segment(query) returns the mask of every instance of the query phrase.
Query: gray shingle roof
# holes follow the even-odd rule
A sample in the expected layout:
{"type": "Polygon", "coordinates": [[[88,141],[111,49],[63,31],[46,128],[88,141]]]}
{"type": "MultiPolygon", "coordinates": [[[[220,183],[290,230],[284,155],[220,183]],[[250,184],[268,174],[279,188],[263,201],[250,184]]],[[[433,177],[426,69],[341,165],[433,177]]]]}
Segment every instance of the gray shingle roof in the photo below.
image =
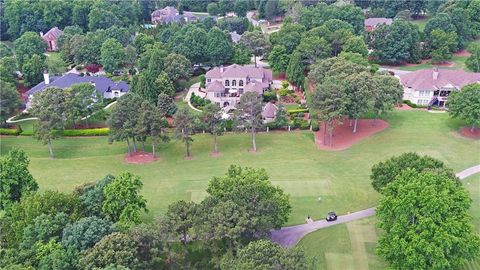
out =
{"type": "Polygon", "coordinates": [[[129,92],[129,86],[126,82],[122,81],[116,83],[110,79],[106,77],[100,76],[83,76],[83,77],[73,73],[69,73],[62,76],[54,76],[50,77],[50,82],[47,86],[44,81],[38,84],[25,93],[28,95],[31,95],[37,92],[42,91],[48,88],[55,87],[64,89],[69,87],[75,84],[86,83],[94,83],[97,91],[102,94],[109,91],[114,90],[119,90],[122,92],[129,92]]]}
{"type": "Polygon", "coordinates": [[[53,40],[57,40],[63,33],[58,27],[55,27],[51,29],[46,33],[42,36],[43,39],[47,41],[53,40]]]}
{"type": "Polygon", "coordinates": [[[382,18],[378,17],[380,18],[371,18],[365,19],[364,24],[367,28],[367,26],[371,26],[373,27],[378,25],[381,24],[391,25],[393,21],[393,19],[389,18],[382,18]]]}

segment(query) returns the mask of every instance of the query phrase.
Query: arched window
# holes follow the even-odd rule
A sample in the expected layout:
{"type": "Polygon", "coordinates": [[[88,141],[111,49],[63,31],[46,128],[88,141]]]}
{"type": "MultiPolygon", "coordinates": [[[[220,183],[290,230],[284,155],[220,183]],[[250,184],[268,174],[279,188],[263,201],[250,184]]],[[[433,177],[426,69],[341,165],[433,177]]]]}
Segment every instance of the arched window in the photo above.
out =
{"type": "Polygon", "coordinates": [[[236,86],[236,80],[232,80],[232,86],[236,86]]]}
{"type": "Polygon", "coordinates": [[[239,86],[243,86],[244,84],[243,85],[243,80],[240,80],[239,82],[239,86]]]}
{"type": "Polygon", "coordinates": [[[229,80],[225,80],[225,86],[229,86],[229,80]]]}

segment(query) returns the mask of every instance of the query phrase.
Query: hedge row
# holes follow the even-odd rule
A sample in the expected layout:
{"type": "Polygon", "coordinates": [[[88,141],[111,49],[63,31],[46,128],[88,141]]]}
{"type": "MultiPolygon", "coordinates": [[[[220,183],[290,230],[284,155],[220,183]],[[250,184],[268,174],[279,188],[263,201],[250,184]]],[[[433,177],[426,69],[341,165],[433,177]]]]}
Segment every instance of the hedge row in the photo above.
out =
{"type": "Polygon", "coordinates": [[[308,109],[304,108],[300,109],[293,109],[287,110],[287,112],[289,115],[294,114],[300,113],[304,113],[308,112],[308,109]]]}
{"type": "Polygon", "coordinates": [[[66,136],[105,136],[109,135],[109,128],[96,128],[92,129],[68,129],[63,131],[63,135],[66,136]]]}
{"type": "Polygon", "coordinates": [[[12,129],[0,128],[0,135],[5,135],[18,136],[20,132],[18,129],[12,129]]]}
{"type": "MultiPolygon", "coordinates": [[[[66,136],[70,137],[79,136],[108,136],[109,134],[109,128],[96,128],[92,129],[68,129],[63,131],[63,135],[66,136]]],[[[10,129],[0,128],[0,135],[7,135],[16,136],[20,135],[25,136],[32,136],[34,132],[30,131],[24,131],[20,133],[20,131],[16,129],[10,129]]]]}

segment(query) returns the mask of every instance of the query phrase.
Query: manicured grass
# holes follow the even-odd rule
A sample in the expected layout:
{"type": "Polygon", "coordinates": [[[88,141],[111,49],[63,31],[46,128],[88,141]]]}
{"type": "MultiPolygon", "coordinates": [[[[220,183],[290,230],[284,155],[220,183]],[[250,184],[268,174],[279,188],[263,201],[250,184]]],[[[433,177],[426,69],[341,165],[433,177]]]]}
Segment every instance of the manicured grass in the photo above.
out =
{"type": "MultiPolygon", "coordinates": [[[[378,270],[387,268],[387,263],[379,256],[375,255],[376,238],[380,231],[375,225],[376,221],[375,217],[369,218],[335,226],[320,230],[310,234],[300,241],[299,245],[303,247],[308,256],[313,257],[317,263],[319,269],[363,269],[378,270]],[[366,257],[368,262],[365,262],[366,257]]],[[[469,192],[473,201],[470,211],[476,231],[480,233],[480,174],[476,174],[463,180],[464,186],[469,192]]],[[[480,258],[467,263],[462,269],[469,270],[480,269],[480,258]]]]}
{"type": "Polygon", "coordinates": [[[184,145],[175,139],[159,148],[160,161],[145,165],[124,164],[123,158],[126,152],[126,144],[121,142],[109,144],[107,137],[85,138],[65,138],[52,142],[57,159],[50,160],[46,146],[30,137],[1,137],[0,154],[4,154],[13,147],[23,147],[31,158],[30,170],[39,183],[41,190],[54,189],[66,192],[72,191],[75,186],[83,183],[100,179],[107,174],[117,174],[122,171],[130,171],[142,177],[144,183],[143,194],[147,200],[150,211],[144,218],[152,218],[165,211],[167,205],[178,199],[200,201],[205,195],[205,189],[212,176],[223,175],[230,164],[266,168],[274,184],[280,186],[290,195],[293,208],[289,224],[303,223],[306,216],[310,215],[316,220],[329,211],[334,209],[339,215],[377,205],[379,195],[371,188],[369,176],[372,165],[391,156],[410,151],[414,151],[441,159],[456,171],[478,164],[480,160],[476,152],[480,145],[480,141],[460,137],[452,130],[457,128],[462,124],[450,119],[447,114],[434,114],[423,111],[396,111],[389,118],[390,128],[363,141],[345,151],[331,152],[317,150],[313,142],[313,134],[307,131],[289,132],[273,132],[259,134],[257,141],[259,152],[253,155],[247,151],[251,147],[249,134],[228,134],[219,138],[219,145],[222,156],[215,158],[211,157],[212,145],[211,138],[206,134],[196,135],[192,147],[193,160],[184,160],[184,145]],[[318,203],[318,196],[323,199],[318,203]]]}
{"type": "MultiPolygon", "coordinates": [[[[451,69],[464,69],[465,71],[469,71],[466,67],[465,62],[468,57],[467,56],[463,56],[453,55],[452,60],[451,58],[450,62],[453,62],[453,66],[447,67],[442,67],[440,68],[451,69]]],[[[422,69],[425,69],[437,67],[439,66],[428,62],[425,63],[423,63],[416,65],[394,67],[397,69],[401,70],[414,71],[422,69]]]]}
{"type": "Polygon", "coordinates": [[[422,19],[412,20],[411,23],[418,26],[419,27],[419,31],[422,32],[423,32],[428,21],[428,18],[424,18],[422,19]]]}

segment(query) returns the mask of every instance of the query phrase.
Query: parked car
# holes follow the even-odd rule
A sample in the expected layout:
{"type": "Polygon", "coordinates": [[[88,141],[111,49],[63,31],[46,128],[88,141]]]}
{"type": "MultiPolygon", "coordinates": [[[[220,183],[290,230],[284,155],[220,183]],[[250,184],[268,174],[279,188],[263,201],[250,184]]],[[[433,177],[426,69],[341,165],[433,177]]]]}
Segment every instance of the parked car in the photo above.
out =
{"type": "Polygon", "coordinates": [[[326,221],[328,221],[328,222],[337,220],[337,216],[335,212],[331,211],[333,212],[329,212],[326,217],[326,221]]]}

